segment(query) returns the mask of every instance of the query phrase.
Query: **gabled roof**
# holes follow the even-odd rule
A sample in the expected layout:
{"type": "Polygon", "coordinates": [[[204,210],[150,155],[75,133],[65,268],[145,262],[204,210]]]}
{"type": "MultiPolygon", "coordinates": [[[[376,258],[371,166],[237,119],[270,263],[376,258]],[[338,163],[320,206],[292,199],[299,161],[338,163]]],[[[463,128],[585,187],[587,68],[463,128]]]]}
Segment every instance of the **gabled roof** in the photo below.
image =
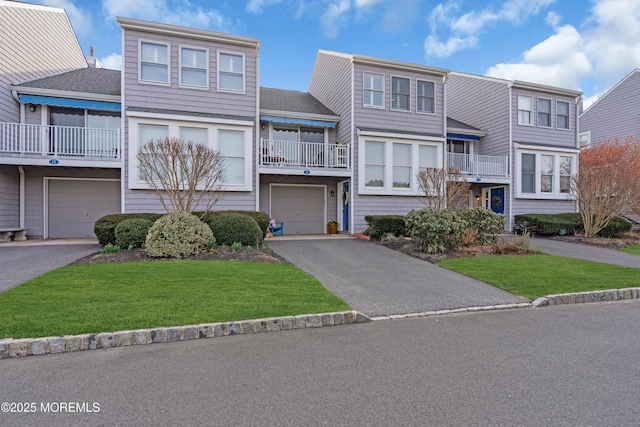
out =
{"type": "Polygon", "coordinates": [[[632,71],[625,77],[610,89],[601,96],[586,109],[579,115],[581,116],[587,112],[597,104],[611,93],[622,84],[629,79],[636,73],[640,73],[640,69],[638,68],[637,68],[632,71]]]}
{"type": "Polygon", "coordinates": [[[117,96],[121,96],[121,72],[116,70],[111,70],[100,68],[84,68],[19,84],[12,87],[22,93],[26,93],[25,89],[43,89],[47,91],[72,92],[117,96]]]}
{"type": "Polygon", "coordinates": [[[303,92],[271,88],[260,87],[260,114],[281,115],[288,117],[303,117],[308,118],[315,117],[319,119],[325,119],[339,121],[339,116],[323,104],[312,95],[307,92],[303,92]]]}
{"type": "Polygon", "coordinates": [[[443,77],[449,74],[451,70],[413,63],[382,58],[363,55],[351,54],[347,54],[339,52],[324,50],[319,50],[319,54],[324,54],[342,57],[350,59],[353,63],[390,68],[407,71],[423,73],[443,77]]]}
{"type": "Polygon", "coordinates": [[[487,134],[486,130],[481,129],[450,117],[447,117],[446,121],[447,131],[447,136],[454,139],[465,139],[480,140],[480,137],[486,136],[487,134]]]}

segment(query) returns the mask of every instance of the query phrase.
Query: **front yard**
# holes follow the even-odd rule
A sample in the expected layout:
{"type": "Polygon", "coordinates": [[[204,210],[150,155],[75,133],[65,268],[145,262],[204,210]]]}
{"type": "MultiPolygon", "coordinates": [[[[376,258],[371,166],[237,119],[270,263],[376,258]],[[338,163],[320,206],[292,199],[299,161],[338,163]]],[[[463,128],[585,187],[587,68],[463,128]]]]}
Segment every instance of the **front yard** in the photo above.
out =
{"type": "Polygon", "coordinates": [[[177,261],[121,262],[90,265],[77,265],[60,268],[0,294],[0,339],[67,335],[171,326],[350,310],[349,306],[329,291],[313,277],[291,265],[238,261],[214,261],[183,260],[177,261]]]}

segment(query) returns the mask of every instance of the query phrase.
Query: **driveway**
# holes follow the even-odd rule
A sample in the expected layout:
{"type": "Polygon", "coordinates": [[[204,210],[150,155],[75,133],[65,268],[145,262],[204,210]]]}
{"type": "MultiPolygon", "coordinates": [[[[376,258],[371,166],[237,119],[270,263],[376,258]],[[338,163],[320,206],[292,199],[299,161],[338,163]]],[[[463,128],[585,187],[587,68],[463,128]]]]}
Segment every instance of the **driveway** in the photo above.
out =
{"type": "Polygon", "coordinates": [[[28,242],[21,244],[16,242],[9,244],[0,244],[0,251],[0,293],[52,270],[68,264],[80,258],[100,250],[100,246],[96,243],[62,244],[54,244],[50,242],[39,244],[28,242]]]}
{"type": "Polygon", "coordinates": [[[346,239],[294,240],[269,240],[267,245],[290,262],[314,276],[329,289],[357,310],[370,316],[401,314],[447,309],[525,302],[530,301],[484,283],[370,242],[351,238],[346,239]]]}
{"type": "Polygon", "coordinates": [[[533,238],[531,241],[531,247],[540,249],[549,254],[605,263],[636,268],[640,268],[640,256],[623,252],[617,250],[586,244],[579,244],[556,240],[540,238],[533,238]]]}

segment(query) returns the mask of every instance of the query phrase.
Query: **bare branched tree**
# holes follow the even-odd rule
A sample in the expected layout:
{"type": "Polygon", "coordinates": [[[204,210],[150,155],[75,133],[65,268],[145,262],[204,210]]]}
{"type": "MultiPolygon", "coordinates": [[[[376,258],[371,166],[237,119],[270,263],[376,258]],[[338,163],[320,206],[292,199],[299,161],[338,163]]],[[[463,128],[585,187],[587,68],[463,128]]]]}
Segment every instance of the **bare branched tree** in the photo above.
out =
{"type": "Polygon", "coordinates": [[[205,210],[209,210],[220,200],[223,183],[224,167],[222,158],[219,152],[209,148],[204,145],[191,142],[185,142],[180,138],[166,138],[155,141],[151,140],[142,146],[137,154],[140,176],[157,194],[161,203],[167,212],[174,212],[178,211],[193,212],[204,202],[205,210]]]}
{"type": "Polygon", "coordinates": [[[426,196],[421,200],[427,207],[437,209],[458,209],[461,203],[464,203],[465,197],[470,187],[470,183],[466,181],[456,168],[451,167],[447,169],[441,168],[429,168],[419,171],[416,175],[418,183],[419,191],[426,196]]]}
{"type": "Polygon", "coordinates": [[[607,226],[613,218],[635,210],[640,211],[640,146],[633,138],[629,138],[621,144],[618,139],[593,146],[584,150],[580,154],[579,174],[571,179],[571,192],[576,198],[579,210],[583,221],[585,236],[590,237],[594,236],[602,229],[607,226]]]}

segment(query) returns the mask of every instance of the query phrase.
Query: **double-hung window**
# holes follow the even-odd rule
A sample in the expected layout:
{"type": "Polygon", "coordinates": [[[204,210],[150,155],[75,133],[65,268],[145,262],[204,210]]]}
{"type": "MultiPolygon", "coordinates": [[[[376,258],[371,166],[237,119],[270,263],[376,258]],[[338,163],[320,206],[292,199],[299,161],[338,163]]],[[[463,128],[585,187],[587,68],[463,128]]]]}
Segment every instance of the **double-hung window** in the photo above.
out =
{"type": "Polygon", "coordinates": [[[434,82],[423,81],[417,80],[417,112],[422,113],[435,113],[435,86],[434,82]]]}
{"type": "Polygon", "coordinates": [[[224,162],[224,168],[223,179],[226,184],[243,184],[245,181],[245,131],[229,130],[224,129],[218,131],[219,149],[220,155],[224,162]]]}
{"type": "Polygon", "coordinates": [[[379,74],[364,73],[363,78],[363,105],[366,107],[370,107],[383,108],[384,90],[384,76],[379,74]]]}
{"type": "Polygon", "coordinates": [[[208,88],[208,50],[180,46],[180,85],[183,86],[201,88],[208,88]]]}
{"type": "Polygon", "coordinates": [[[554,160],[555,160],[553,155],[541,155],[541,191],[544,193],[549,193],[553,192],[554,186],[554,160]]]}
{"type": "Polygon", "coordinates": [[[557,114],[556,123],[556,127],[559,129],[569,129],[569,103],[567,102],[557,101],[556,106],[556,116],[557,114]]]}
{"type": "Polygon", "coordinates": [[[139,80],[143,82],[162,84],[166,85],[170,84],[169,60],[170,54],[170,49],[168,44],[162,44],[140,41],[140,57],[139,80]]]}
{"type": "Polygon", "coordinates": [[[569,193],[571,186],[571,180],[573,160],[572,157],[566,156],[560,156],[560,169],[559,173],[560,177],[560,193],[569,193]]]}
{"type": "Polygon", "coordinates": [[[385,142],[373,141],[365,141],[365,187],[384,187],[385,169],[385,142]]]}
{"type": "Polygon", "coordinates": [[[393,188],[410,188],[410,184],[412,179],[412,144],[397,143],[393,143],[393,188]]]}
{"type": "Polygon", "coordinates": [[[244,56],[240,54],[235,54],[220,52],[218,56],[218,89],[226,91],[244,92],[245,88],[244,60],[244,56]]]}
{"type": "Polygon", "coordinates": [[[540,127],[551,127],[551,100],[547,99],[539,98],[537,108],[538,111],[537,116],[538,119],[536,124],[540,127]]]}
{"type": "Polygon", "coordinates": [[[533,101],[532,97],[528,96],[524,96],[520,95],[518,98],[518,125],[532,125],[532,121],[533,101]]]}
{"type": "Polygon", "coordinates": [[[392,91],[391,109],[395,110],[408,111],[410,110],[410,79],[406,78],[392,77],[391,80],[391,93],[392,91]]]}

